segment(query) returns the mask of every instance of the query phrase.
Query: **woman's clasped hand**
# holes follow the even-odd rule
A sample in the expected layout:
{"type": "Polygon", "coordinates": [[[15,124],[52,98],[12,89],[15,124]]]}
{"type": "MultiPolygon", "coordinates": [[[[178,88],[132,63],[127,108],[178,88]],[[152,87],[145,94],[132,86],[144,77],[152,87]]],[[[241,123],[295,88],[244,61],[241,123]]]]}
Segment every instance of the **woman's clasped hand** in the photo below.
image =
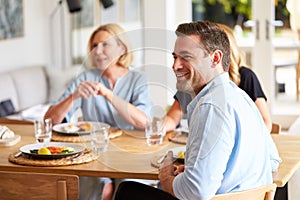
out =
{"type": "Polygon", "coordinates": [[[92,81],[85,81],[81,82],[76,90],[74,91],[73,96],[74,99],[81,98],[79,97],[87,99],[91,97],[92,96],[100,95],[104,96],[108,96],[105,94],[108,94],[109,90],[102,84],[98,82],[92,81]]]}

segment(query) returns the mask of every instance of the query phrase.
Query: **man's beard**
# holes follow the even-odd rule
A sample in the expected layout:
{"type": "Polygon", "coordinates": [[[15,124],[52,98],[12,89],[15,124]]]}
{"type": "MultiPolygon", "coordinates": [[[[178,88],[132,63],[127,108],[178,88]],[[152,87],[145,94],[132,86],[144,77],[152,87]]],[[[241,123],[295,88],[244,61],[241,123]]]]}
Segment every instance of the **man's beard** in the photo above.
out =
{"type": "Polygon", "coordinates": [[[177,90],[181,91],[186,93],[193,94],[194,92],[192,85],[192,81],[190,80],[182,80],[178,81],[178,79],[176,85],[177,90]]]}

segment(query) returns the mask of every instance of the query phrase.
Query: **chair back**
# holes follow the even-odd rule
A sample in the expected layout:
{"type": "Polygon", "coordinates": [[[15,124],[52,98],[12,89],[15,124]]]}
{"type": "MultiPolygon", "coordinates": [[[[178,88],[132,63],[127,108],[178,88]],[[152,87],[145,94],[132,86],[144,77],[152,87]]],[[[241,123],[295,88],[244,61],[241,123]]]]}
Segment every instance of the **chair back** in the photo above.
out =
{"type": "Polygon", "coordinates": [[[32,121],[22,120],[14,119],[4,118],[0,118],[0,122],[1,126],[3,124],[24,124],[24,125],[28,124],[29,125],[34,123],[32,121]]]}
{"type": "Polygon", "coordinates": [[[276,184],[270,184],[268,185],[262,186],[257,188],[243,191],[230,193],[217,195],[213,198],[210,200],[273,200],[274,198],[275,193],[276,189],[276,184]]]}
{"type": "Polygon", "coordinates": [[[280,134],[281,130],[281,125],[277,123],[272,123],[271,135],[272,134],[280,134]]]}
{"type": "Polygon", "coordinates": [[[49,200],[53,199],[58,200],[71,200],[78,199],[79,187],[79,183],[78,176],[74,175],[48,174],[33,173],[23,172],[8,172],[0,171],[0,189],[1,199],[11,200],[20,199],[45,199],[49,200]]]}

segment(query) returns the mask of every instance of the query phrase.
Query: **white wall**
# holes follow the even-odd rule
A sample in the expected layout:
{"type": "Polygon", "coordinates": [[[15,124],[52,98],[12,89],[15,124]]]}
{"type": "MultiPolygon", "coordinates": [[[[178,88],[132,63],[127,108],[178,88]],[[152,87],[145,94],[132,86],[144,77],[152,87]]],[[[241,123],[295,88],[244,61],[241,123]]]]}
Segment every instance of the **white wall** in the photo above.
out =
{"type": "Polygon", "coordinates": [[[155,104],[164,107],[173,103],[173,96],[176,92],[176,81],[174,73],[172,69],[173,60],[172,55],[173,48],[176,37],[174,32],[178,24],[192,20],[191,11],[191,0],[150,0],[143,0],[143,26],[146,28],[152,28],[156,30],[145,31],[144,40],[144,44],[149,50],[144,49],[144,65],[146,66],[145,70],[148,76],[150,84],[150,94],[155,104]]]}
{"type": "MultiPolygon", "coordinates": [[[[24,32],[24,37],[0,41],[0,72],[7,71],[16,68],[34,65],[42,65],[53,68],[62,68],[71,66],[71,47],[70,14],[65,0],[60,7],[57,0],[23,0],[24,32]],[[65,29],[62,31],[62,24],[65,29]]],[[[170,41],[168,34],[173,33],[179,23],[191,20],[191,0],[140,0],[141,10],[141,21],[133,23],[118,22],[124,27],[127,32],[143,26],[149,28],[159,28],[167,33],[162,38],[158,38],[162,46],[158,47],[162,50],[148,51],[144,49],[134,52],[137,54],[135,64],[139,66],[156,66],[149,71],[150,81],[155,82],[152,89],[153,97],[160,105],[164,106],[173,102],[173,96],[176,91],[175,84],[175,78],[171,68],[173,61],[171,53],[174,41],[170,41]],[[163,89],[157,93],[157,87],[163,89]]],[[[107,21],[110,17],[102,15],[109,12],[113,9],[117,9],[112,7],[105,10],[101,9],[102,14],[100,18],[100,23],[116,22],[116,18],[111,21],[107,21]]],[[[80,40],[85,42],[79,45],[82,51],[86,52],[86,44],[87,38],[83,38],[81,34],[80,40]]],[[[144,44],[150,43],[159,41],[154,37],[150,37],[149,42],[146,35],[141,37],[145,39],[144,44]]],[[[95,0],[95,6],[101,6],[98,1],[95,0]]],[[[88,37],[90,35],[85,33],[84,37],[88,37]]],[[[116,1],[114,6],[118,5],[117,0],[116,1]]],[[[95,28],[91,28],[90,32],[95,28]]],[[[119,16],[115,13],[114,15],[119,16]]]]}
{"type": "Polygon", "coordinates": [[[0,62],[0,72],[5,71],[11,70],[11,69],[25,66],[42,64],[43,65],[48,65],[50,58],[49,50],[48,45],[49,39],[48,18],[49,8],[47,8],[47,4],[56,1],[52,0],[23,0],[23,12],[24,20],[23,18],[24,28],[24,36],[19,38],[15,38],[6,40],[0,40],[0,53],[1,57],[0,62]]]}
{"type": "MultiPolygon", "coordinates": [[[[0,53],[1,57],[0,62],[0,72],[7,71],[16,68],[33,65],[42,65],[54,68],[63,68],[71,66],[71,45],[70,20],[71,14],[69,13],[66,1],[63,1],[62,6],[58,5],[59,0],[23,0],[23,10],[24,36],[6,40],[0,40],[0,53]],[[62,26],[64,26],[64,31],[62,31],[62,26]],[[65,55],[65,59],[61,57],[65,55]],[[51,13],[54,16],[51,18],[51,13]],[[61,13],[63,13],[63,19],[61,14],[61,13]]],[[[95,6],[99,6],[98,10],[101,10],[102,14],[101,16],[102,20],[108,22],[109,17],[103,17],[104,13],[109,14],[113,9],[116,10],[117,0],[113,7],[104,10],[99,1],[100,0],[94,0],[95,6]]],[[[100,22],[96,20],[97,24],[89,29],[87,33],[81,36],[79,39],[83,41],[80,47],[84,53],[86,50],[87,41],[90,33],[100,22]]],[[[132,24],[120,24],[127,30],[133,29],[132,24]]],[[[109,22],[115,22],[115,18],[114,21],[109,22]]]]}

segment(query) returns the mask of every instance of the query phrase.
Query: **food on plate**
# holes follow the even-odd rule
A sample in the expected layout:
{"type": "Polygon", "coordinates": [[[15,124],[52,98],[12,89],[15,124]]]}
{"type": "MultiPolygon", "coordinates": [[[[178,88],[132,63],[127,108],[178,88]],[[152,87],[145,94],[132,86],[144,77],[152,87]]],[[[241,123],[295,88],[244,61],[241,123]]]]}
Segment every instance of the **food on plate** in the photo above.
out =
{"type": "Polygon", "coordinates": [[[84,123],[78,124],[78,127],[80,131],[91,131],[92,127],[92,124],[89,122],[84,123]]]}
{"type": "Polygon", "coordinates": [[[82,123],[75,125],[77,124],[71,123],[64,127],[64,130],[68,133],[73,133],[79,131],[91,131],[92,127],[92,123],[88,122],[84,122],[86,123],[82,123]]]}
{"type": "Polygon", "coordinates": [[[122,130],[118,129],[112,128],[109,133],[109,138],[112,139],[118,137],[122,135],[122,130]]]}
{"type": "Polygon", "coordinates": [[[51,153],[49,149],[44,147],[42,149],[41,147],[38,151],[38,154],[51,155],[51,153]]]}
{"type": "Polygon", "coordinates": [[[53,146],[49,146],[47,147],[43,147],[39,149],[34,149],[30,150],[30,153],[38,154],[51,155],[60,154],[64,154],[73,153],[75,150],[71,147],[64,147],[66,146],[59,147],[53,146]]]}
{"type": "Polygon", "coordinates": [[[7,139],[12,138],[15,136],[13,131],[12,131],[6,126],[0,126],[0,139],[3,140],[7,139]]]}
{"type": "Polygon", "coordinates": [[[75,124],[72,123],[64,127],[65,131],[69,133],[78,131],[79,130],[79,126],[78,128],[75,124]]]}
{"type": "Polygon", "coordinates": [[[185,155],[185,152],[183,151],[179,151],[177,157],[177,158],[182,159],[184,159],[185,155]]]}

